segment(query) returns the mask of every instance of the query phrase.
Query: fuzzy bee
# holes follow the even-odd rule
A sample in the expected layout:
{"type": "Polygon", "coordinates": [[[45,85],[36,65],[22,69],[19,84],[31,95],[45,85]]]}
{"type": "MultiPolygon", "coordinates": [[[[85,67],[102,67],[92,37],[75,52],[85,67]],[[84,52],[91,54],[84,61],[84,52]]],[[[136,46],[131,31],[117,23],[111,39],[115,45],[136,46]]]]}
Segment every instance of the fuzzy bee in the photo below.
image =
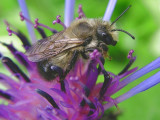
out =
{"type": "Polygon", "coordinates": [[[27,56],[29,60],[33,62],[37,62],[37,65],[40,73],[46,80],[50,81],[54,79],[55,77],[60,76],[60,79],[63,80],[67,74],[74,66],[78,58],[87,59],[89,58],[89,53],[90,53],[95,49],[99,50],[104,58],[105,57],[106,57],[108,50],[108,46],[110,45],[115,46],[117,42],[117,32],[115,31],[121,31],[126,33],[134,39],[134,37],[129,33],[125,31],[120,29],[116,29],[113,24],[124,14],[127,9],[111,24],[112,23],[104,21],[101,19],[90,19],[84,18],[77,20],[76,20],[66,29],[62,31],[44,39],[40,40],[36,43],[32,45],[32,46],[26,53],[27,56]]]}

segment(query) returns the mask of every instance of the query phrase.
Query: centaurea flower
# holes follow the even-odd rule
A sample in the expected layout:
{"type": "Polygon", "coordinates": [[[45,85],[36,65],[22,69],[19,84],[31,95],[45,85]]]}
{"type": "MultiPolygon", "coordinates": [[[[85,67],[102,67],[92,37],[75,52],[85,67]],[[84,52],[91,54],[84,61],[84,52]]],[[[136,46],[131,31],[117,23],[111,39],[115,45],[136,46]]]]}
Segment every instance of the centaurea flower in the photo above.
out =
{"type": "MultiPolygon", "coordinates": [[[[151,71],[160,67],[160,57],[148,65],[141,69],[137,71],[137,67],[130,70],[124,71],[117,75],[113,73],[106,71],[101,61],[101,54],[96,49],[90,54],[90,58],[85,64],[82,59],[79,59],[76,64],[72,71],[67,75],[64,81],[66,90],[66,92],[61,91],[61,87],[59,83],[56,78],[53,82],[46,82],[39,74],[35,63],[28,61],[25,55],[21,52],[20,52],[11,44],[1,43],[8,48],[18,61],[21,65],[25,66],[29,74],[28,75],[22,70],[9,58],[1,54],[1,60],[4,65],[17,79],[15,80],[13,78],[1,73],[0,76],[0,81],[5,87],[6,85],[7,90],[0,90],[0,98],[5,99],[8,103],[7,105],[1,104],[0,107],[0,118],[8,120],[20,120],[24,119],[28,120],[32,120],[36,119],[41,120],[49,119],[54,120],[79,120],[98,119],[102,117],[104,113],[104,111],[109,109],[110,107],[115,106],[117,107],[117,104],[131,97],[136,94],[145,90],[155,85],[160,82],[160,72],[158,72],[154,75],[144,81],[126,93],[116,98],[112,98],[112,95],[116,93],[121,89],[131,82],[137,79],[151,71]],[[104,82],[96,84],[98,76],[101,75],[110,73],[110,78],[108,82],[104,76],[104,82]],[[101,73],[99,70],[96,65],[99,65],[101,69],[101,73]]],[[[29,19],[24,17],[22,13],[20,13],[21,20],[25,20],[33,25],[44,38],[45,34],[42,28],[37,29],[40,27],[45,27],[54,33],[58,32],[56,30],[49,27],[38,22],[37,18],[34,25],[29,19]]],[[[14,34],[20,38],[23,43],[23,47],[27,50],[30,46],[26,41],[28,41],[24,35],[18,31],[14,31],[10,29],[10,24],[6,22],[9,35],[14,34]]],[[[57,20],[52,23],[60,23],[64,28],[68,27],[71,21],[70,17],[66,15],[68,19],[64,26],[63,22],[58,18],[61,16],[57,16],[57,20]]],[[[131,54],[135,51],[131,50],[128,55],[129,62],[134,62],[136,58],[131,54]]],[[[81,5],[79,8],[79,17],[76,19],[81,19],[82,17],[86,17],[82,9],[81,5]]],[[[71,0],[71,4],[66,0],[67,4],[71,5],[73,10],[73,1],[71,0]]],[[[72,13],[71,17],[72,19],[73,15],[72,13]]]]}

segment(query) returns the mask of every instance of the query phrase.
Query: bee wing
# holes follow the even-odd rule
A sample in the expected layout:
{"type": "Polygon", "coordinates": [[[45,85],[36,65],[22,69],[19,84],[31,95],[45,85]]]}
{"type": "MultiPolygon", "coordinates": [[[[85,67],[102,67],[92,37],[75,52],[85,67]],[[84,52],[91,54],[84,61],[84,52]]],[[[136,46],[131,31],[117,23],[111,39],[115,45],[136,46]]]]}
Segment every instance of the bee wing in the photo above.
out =
{"type": "Polygon", "coordinates": [[[81,40],[77,38],[66,38],[63,36],[56,37],[59,36],[55,34],[55,35],[49,37],[45,39],[40,40],[32,46],[31,47],[26,53],[27,56],[30,61],[34,62],[38,62],[49,58],[57,55],[60,53],[61,53],[66,50],[80,45],[83,43],[83,40],[81,40]]]}

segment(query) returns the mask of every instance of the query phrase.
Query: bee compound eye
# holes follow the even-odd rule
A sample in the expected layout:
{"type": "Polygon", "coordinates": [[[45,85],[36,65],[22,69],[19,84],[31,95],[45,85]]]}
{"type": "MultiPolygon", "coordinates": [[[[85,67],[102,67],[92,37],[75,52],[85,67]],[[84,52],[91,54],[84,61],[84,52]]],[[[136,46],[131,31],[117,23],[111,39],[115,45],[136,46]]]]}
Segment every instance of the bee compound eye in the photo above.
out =
{"type": "Polygon", "coordinates": [[[103,36],[101,37],[106,37],[107,35],[107,34],[103,32],[101,35],[103,36]]]}

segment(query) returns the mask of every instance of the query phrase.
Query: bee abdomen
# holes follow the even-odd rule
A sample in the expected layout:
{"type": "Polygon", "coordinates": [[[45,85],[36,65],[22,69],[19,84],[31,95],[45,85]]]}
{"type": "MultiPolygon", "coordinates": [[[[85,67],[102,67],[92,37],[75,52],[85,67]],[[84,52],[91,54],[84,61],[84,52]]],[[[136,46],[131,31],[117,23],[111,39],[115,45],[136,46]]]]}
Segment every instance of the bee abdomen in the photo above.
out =
{"type": "Polygon", "coordinates": [[[37,63],[38,70],[41,76],[48,81],[51,81],[55,79],[58,75],[59,74],[55,71],[57,70],[53,70],[56,69],[52,67],[54,66],[50,64],[45,61],[42,61],[37,63]]]}

